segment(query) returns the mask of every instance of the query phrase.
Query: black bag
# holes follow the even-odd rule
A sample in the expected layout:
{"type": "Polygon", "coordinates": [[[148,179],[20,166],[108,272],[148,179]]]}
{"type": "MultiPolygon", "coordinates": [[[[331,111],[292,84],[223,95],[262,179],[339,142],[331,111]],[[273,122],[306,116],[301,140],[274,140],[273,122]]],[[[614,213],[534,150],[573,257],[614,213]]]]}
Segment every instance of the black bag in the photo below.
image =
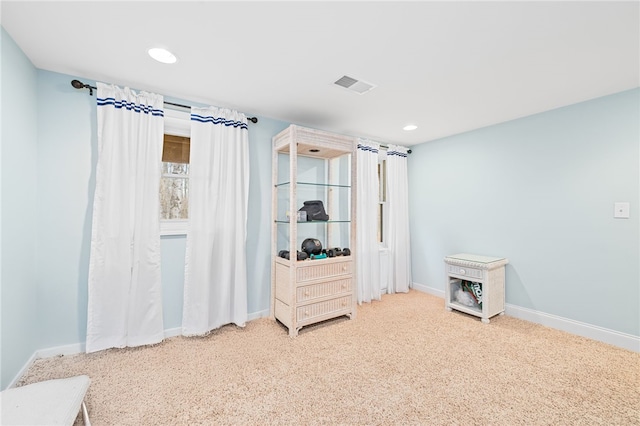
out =
{"type": "Polygon", "coordinates": [[[323,204],[322,200],[313,200],[309,201],[304,201],[303,206],[299,211],[306,211],[307,221],[328,221],[329,217],[326,213],[323,204]]]}

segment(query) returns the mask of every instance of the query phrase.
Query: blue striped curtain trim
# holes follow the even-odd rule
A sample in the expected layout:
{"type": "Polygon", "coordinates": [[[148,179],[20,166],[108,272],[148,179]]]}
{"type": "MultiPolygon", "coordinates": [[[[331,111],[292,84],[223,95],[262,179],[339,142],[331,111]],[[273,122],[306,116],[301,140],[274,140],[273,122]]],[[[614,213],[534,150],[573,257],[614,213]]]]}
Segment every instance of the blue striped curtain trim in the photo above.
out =
{"type": "Polygon", "coordinates": [[[387,151],[387,156],[394,155],[401,157],[408,157],[408,154],[406,153],[401,152],[397,151],[387,151]]]}
{"type": "Polygon", "coordinates": [[[370,146],[359,144],[358,144],[357,148],[364,151],[368,151],[374,153],[378,153],[378,149],[375,148],[370,146]]]}
{"type": "Polygon", "coordinates": [[[156,109],[152,107],[143,104],[139,105],[130,102],[119,100],[115,100],[115,98],[110,97],[108,98],[97,98],[97,106],[108,106],[112,105],[117,109],[122,109],[122,108],[139,113],[152,114],[150,115],[164,117],[164,113],[162,109],[156,109]]]}
{"type": "Polygon", "coordinates": [[[191,120],[205,123],[209,122],[215,124],[221,124],[230,127],[234,127],[244,129],[248,129],[247,124],[242,122],[223,118],[222,117],[204,116],[199,115],[195,114],[191,114],[191,120]]]}

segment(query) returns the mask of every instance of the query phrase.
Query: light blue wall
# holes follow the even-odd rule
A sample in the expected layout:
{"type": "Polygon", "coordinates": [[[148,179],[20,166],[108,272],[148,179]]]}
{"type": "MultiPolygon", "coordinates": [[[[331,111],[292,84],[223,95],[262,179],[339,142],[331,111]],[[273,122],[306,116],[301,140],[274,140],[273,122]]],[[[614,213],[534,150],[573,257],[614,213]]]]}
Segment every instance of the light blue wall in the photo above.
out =
{"type": "MultiPolygon", "coordinates": [[[[70,86],[71,76],[35,69],[3,29],[2,38],[2,158],[2,388],[7,386],[36,350],[84,343],[86,334],[87,286],[92,211],[97,153],[95,94],[92,98],[85,90],[79,91],[70,86]]],[[[248,312],[254,317],[268,315],[270,288],[271,137],[286,127],[287,123],[260,117],[257,124],[249,123],[250,171],[247,252],[248,274],[248,312]]],[[[165,330],[181,326],[185,244],[185,236],[162,237],[162,278],[165,330]]],[[[190,103],[184,100],[169,98],[173,102],[190,103]]],[[[83,78],[84,83],[96,84],[83,78]]]]}
{"type": "Polygon", "coordinates": [[[409,157],[410,213],[413,277],[415,283],[444,291],[444,256],[462,252],[507,257],[510,262],[506,269],[506,303],[634,335],[640,335],[640,277],[639,198],[640,90],[636,89],[413,147],[413,154],[409,157]],[[631,219],[613,219],[615,201],[629,201],[631,206],[631,219]]]}
{"type": "Polygon", "coordinates": [[[249,124],[249,131],[251,175],[249,190],[249,208],[247,230],[248,234],[247,247],[248,281],[248,313],[254,313],[262,312],[266,316],[270,308],[271,274],[271,233],[272,175],[271,166],[272,160],[271,138],[287,127],[290,123],[261,118],[257,124],[249,124]]]}
{"type": "Polygon", "coordinates": [[[2,126],[1,133],[1,201],[2,213],[0,225],[1,229],[1,265],[0,287],[1,309],[1,387],[5,388],[13,379],[38,347],[39,329],[37,319],[37,254],[36,250],[37,228],[37,123],[38,119],[37,100],[37,71],[2,27],[0,31],[1,53],[2,126]]]}
{"type": "MultiPolygon", "coordinates": [[[[40,285],[42,337],[40,347],[52,347],[84,342],[86,333],[87,283],[91,229],[91,218],[97,157],[95,94],[92,98],[87,91],[79,91],[70,86],[71,76],[45,71],[38,71],[38,101],[42,110],[52,112],[39,118],[39,167],[41,175],[39,182],[40,227],[39,248],[44,255],[40,258],[38,280],[40,285]],[[58,303],[46,303],[51,300],[58,300],[58,303]]],[[[270,227],[271,137],[289,124],[260,117],[258,124],[249,123],[250,166],[249,205],[247,251],[248,275],[248,310],[251,316],[268,315],[270,284],[270,227]]],[[[180,328],[182,320],[182,297],[186,240],[184,236],[165,236],[161,240],[163,301],[165,329],[180,328]]],[[[189,103],[183,100],[171,98],[172,102],[189,103]]],[[[96,84],[85,79],[85,83],[96,84]]]]}
{"type": "Polygon", "coordinates": [[[87,290],[88,262],[91,233],[91,220],[97,156],[96,118],[95,98],[70,86],[71,76],[38,70],[38,107],[40,112],[38,122],[38,272],[39,319],[41,335],[39,349],[84,342],[86,334],[87,290]]]}

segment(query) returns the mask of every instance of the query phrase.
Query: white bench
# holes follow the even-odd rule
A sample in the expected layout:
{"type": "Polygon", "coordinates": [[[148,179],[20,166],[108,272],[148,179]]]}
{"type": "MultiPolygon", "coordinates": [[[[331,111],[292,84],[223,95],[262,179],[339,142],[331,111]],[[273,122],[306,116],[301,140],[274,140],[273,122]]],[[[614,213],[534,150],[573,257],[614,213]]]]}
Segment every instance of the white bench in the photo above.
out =
{"type": "Polygon", "coordinates": [[[0,392],[0,425],[73,425],[81,408],[85,425],[90,426],[90,423],[84,399],[90,384],[90,378],[84,375],[69,378],[44,381],[6,390],[0,392]]]}

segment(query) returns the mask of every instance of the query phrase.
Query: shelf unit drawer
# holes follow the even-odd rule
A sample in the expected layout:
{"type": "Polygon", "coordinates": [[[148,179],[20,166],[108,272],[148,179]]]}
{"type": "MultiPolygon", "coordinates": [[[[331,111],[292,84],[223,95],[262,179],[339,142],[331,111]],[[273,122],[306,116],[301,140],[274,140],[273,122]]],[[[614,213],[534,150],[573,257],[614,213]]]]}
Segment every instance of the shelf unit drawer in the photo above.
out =
{"type": "MultiPolygon", "coordinates": [[[[342,275],[348,275],[352,273],[352,266],[353,262],[350,260],[338,262],[334,262],[326,263],[319,259],[319,264],[310,266],[302,265],[297,268],[296,275],[296,280],[298,283],[320,279],[324,279],[332,277],[336,277],[342,275]]],[[[317,261],[308,261],[309,264],[317,261]]]]}
{"type": "Polygon", "coordinates": [[[301,322],[318,318],[326,315],[331,317],[335,313],[341,311],[350,310],[352,307],[352,297],[350,295],[338,298],[312,304],[297,307],[297,321],[301,322]]]}
{"type": "Polygon", "coordinates": [[[304,302],[324,297],[345,293],[351,293],[352,278],[338,280],[333,281],[298,287],[296,293],[297,302],[304,302]]]}

